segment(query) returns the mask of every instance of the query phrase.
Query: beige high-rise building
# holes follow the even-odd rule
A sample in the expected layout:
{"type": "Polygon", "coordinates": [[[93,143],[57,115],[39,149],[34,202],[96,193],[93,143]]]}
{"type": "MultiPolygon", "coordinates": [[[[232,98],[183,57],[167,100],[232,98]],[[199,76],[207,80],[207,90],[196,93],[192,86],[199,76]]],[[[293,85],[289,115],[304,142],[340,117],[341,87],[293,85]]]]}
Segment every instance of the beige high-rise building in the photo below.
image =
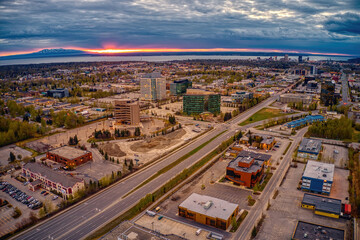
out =
{"type": "Polygon", "coordinates": [[[139,101],[132,100],[128,99],[124,100],[116,100],[115,103],[114,117],[117,122],[119,123],[132,125],[136,125],[140,123],[140,112],[139,101]]]}
{"type": "Polygon", "coordinates": [[[166,98],[166,79],[162,77],[160,73],[156,72],[155,72],[144,75],[140,80],[140,87],[141,99],[146,100],[152,101],[161,100],[166,98]]]}

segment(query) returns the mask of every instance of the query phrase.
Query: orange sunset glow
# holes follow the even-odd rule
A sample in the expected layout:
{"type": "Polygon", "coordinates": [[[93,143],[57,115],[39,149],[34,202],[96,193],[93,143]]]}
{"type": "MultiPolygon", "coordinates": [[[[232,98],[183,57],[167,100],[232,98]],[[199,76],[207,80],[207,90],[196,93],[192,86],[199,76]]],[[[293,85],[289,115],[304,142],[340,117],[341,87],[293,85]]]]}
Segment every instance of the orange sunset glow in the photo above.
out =
{"type": "MultiPolygon", "coordinates": [[[[172,48],[138,48],[126,49],[116,48],[94,49],[89,49],[74,47],[66,47],[62,49],[68,49],[79,50],[90,53],[97,54],[107,54],[112,55],[110,54],[133,53],[168,53],[175,52],[173,53],[186,52],[194,53],[201,52],[244,52],[258,52],[275,53],[279,53],[279,54],[283,53],[306,54],[322,55],[343,56],[353,56],[348,54],[332,53],[327,53],[304,51],[289,50],[269,49],[247,48],[214,48],[194,49],[172,48]]],[[[8,56],[22,54],[27,54],[34,53],[43,49],[35,49],[31,51],[11,52],[4,52],[0,53],[0,56],[8,56]]]]}

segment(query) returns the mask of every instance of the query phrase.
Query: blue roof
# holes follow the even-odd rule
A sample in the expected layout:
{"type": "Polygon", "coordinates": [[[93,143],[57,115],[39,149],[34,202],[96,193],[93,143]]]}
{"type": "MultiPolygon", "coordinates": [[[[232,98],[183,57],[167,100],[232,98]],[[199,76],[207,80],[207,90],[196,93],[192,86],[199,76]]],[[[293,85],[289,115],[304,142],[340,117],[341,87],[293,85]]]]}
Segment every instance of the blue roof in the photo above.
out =
{"type": "Polygon", "coordinates": [[[307,123],[311,123],[319,121],[323,121],[326,119],[321,115],[309,115],[304,118],[292,121],[288,123],[286,123],[286,126],[291,128],[296,127],[307,124],[307,123]]]}

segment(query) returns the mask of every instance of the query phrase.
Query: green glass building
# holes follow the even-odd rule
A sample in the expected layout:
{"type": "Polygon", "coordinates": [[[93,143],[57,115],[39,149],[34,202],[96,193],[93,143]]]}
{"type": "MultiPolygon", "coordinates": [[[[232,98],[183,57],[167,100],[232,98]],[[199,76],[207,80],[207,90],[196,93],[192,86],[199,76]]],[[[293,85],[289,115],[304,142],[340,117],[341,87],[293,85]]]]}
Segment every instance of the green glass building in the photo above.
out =
{"type": "Polygon", "coordinates": [[[182,95],[185,94],[187,89],[191,87],[192,87],[192,82],[187,79],[182,79],[184,80],[177,80],[170,84],[170,91],[171,95],[176,96],[182,95]]]}
{"type": "Polygon", "coordinates": [[[218,94],[211,94],[207,95],[203,94],[187,94],[183,96],[183,112],[189,115],[194,114],[200,114],[207,111],[212,113],[215,114],[220,113],[220,108],[221,96],[218,94]]]}

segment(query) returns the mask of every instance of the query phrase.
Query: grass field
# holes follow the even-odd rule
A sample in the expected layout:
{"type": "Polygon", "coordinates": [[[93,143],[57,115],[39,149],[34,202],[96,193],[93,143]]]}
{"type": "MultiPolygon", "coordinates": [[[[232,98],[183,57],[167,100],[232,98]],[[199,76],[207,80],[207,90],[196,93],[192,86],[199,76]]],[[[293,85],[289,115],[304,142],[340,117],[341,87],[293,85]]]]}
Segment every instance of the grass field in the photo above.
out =
{"type": "Polygon", "coordinates": [[[280,109],[268,108],[263,108],[244,121],[239,124],[240,126],[244,126],[248,124],[263,120],[273,118],[288,115],[292,113],[283,113],[280,109]]]}

